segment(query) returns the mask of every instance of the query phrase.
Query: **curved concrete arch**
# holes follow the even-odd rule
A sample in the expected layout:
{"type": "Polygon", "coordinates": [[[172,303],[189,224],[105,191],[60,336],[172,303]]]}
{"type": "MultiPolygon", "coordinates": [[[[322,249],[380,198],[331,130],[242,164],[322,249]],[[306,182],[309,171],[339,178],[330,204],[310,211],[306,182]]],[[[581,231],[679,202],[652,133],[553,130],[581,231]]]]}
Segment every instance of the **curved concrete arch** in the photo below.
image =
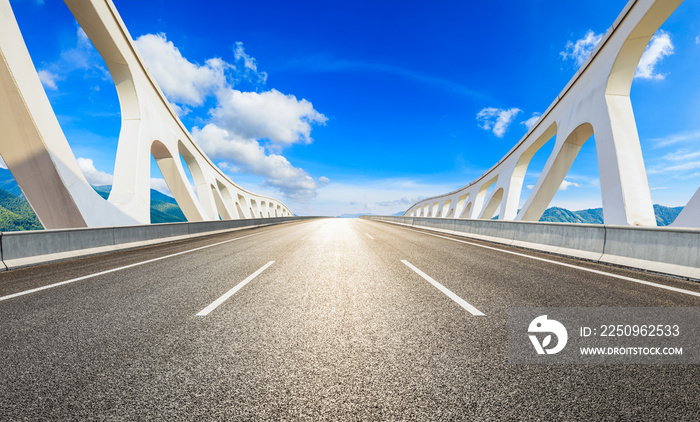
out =
{"type": "Polygon", "coordinates": [[[165,144],[160,141],[156,140],[151,143],[151,152],[169,189],[188,221],[203,221],[202,212],[189,185],[186,181],[186,177],[183,169],[182,169],[180,160],[175,160],[174,156],[179,157],[178,151],[174,153],[165,144]]]}
{"type": "Polygon", "coordinates": [[[486,181],[481,183],[478,187],[473,201],[473,206],[471,211],[471,215],[478,217],[482,214],[489,189],[498,181],[499,175],[496,175],[486,181]]]}
{"type": "Polygon", "coordinates": [[[469,201],[469,202],[464,209],[464,210],[461,216],[459,217],[462,219],[467,219],[471,217],[471,212],[473,205],[473,201],[469,201]]]}
{"type": "MultiPolygon", "coordinates": [[[[505,220],[538,220],[550,202],[579,150],[587,132],[594,132],[600,177],[604,219],[607,224],[626,225],[656,225],[649,186],[629,95],[629,91],[639,59],[652,36],[683,0],[630,0],[586,60],[552,103],[521,140],[494,166],[473,182],[455,191],[422,200],[420,204],[468,193],[474,197],[470,218],[481,215],[483,202],[478,196],[483,190],[486,181],[496,177],[500,179],[494,191],[504,188],[499,217],[505,220]],[[523,178],[532,155],[553,136],[556,136],[554,149],[533,191],[520,213],[516,214],[522,188],[523,178]]],[[[700,188],[679,216],[679,224],[700,228],[700,188]]]]}
{"type": "Polygon", "coordinates": [[[237,204],[242,208],[239,213],[241,216],[241,218],[254,218],[251,207],[250,206],[248,201],[245,196],[243,196],[240,192],[236,195],[238,196],[238,200],[237,204]]]}
{"type": "Polygon", "coordinates": [[[441,217],[446,218],[448,216],[452,201],[451,199],[448,199],[443,203],[440,215],[441,217]]]}
{"type": "Polygon", "coordinates": [[[240,219],[244,219],[246,218],[245,213],[242,208],[240,202],[236,201],[235,204],[236,210],[238,214],[238,218],[240,219]]]}
{"type": "Polygon", "coordinates": [[[439,201],[435,201],[430,209],[430,216],[433,217],[437,217],[439,214],[439,209],[440,203],[439,201]]]}
{"type": "Polygon", "coordinates": [[[538,180],[516,219],[524,221],[538,221],[552,200],[572,165],[581,148],[593,134],[593,126],[589,123],[583,123],[574,129],[567,135],[561,136],[561,131],[557,136],[553,150],[538,180]]]}
{"type": "MultiPolygon", "coordinates": [[[[102,199],[88,183],[81,171],[52,109],[25,44],[8,0],[0,0],[0,126],[5,134],[0,141],[0,152],[44,227],[51,228],[145,224],[150,222],[150,168],[152,154],[176,199],[189,221],[218,219],[217,197],[222,190],[218,183],[211,187],[215,179],[231,191],[240,192],[247,198],[267,201],[268,206],[279,205],[282,215],[292,215],[291,211],[279,201],[249,192],[233,183],[202,151],[174,112],[145,65],[114,5],[110,0],[64,0],[68,7],[105,62],[116,87],[121,113],[121,126],[117,150],[112,190],[108,200],[102,199]],[[196,196],[183,187],[185,176],[178,154],[183,156],[195,180],[196,196]]],[[[232,219],[244,214],[228,211],[232,219]]],[[[230,200],[229,210],[233,209],[235,202],[230,200]]]]}
{"type": "Polygon", "coordinates": [[[490,197],[484,209],[478,219],[489,219],[493,218],[495,214],[497,209],[501,204],[504,193],[504,188],[502,187],[494,191],[490,197]]]}
{"type": "Polygon", "coordinates": [[[461,218],[462,212],[465,208],[470,195],[467,193],[458,197],[455,209],[455,216],[461,218]]]}
{"type": "Polygon", "coordinates": [[[184,160],[187,166],[195,184],[194,188],[197,195],[197,198],[202,207],[206,219],[216,219],[218,218],[212,193],[209,187],[211,183],[208,179],[203,171],[204,163],[200,164],[202,157],[200,151],[195,151],[183,143],[182,140],[178,140],[178,151],[180,155],[184,160]]]}
{"type": "Polygon", "coordinates": [[[239,218],[236,210],[235,209],[235,202],[228,187],[220,179],[216,178],[216,186],[222,197],[225,206],[230,216],[229,219],[235,219],[239,218]]]}
{"type": "Polygon", "coordinates": [[[211,193],[214,199],[216,207],[217,215],[220,219],[225,220],[232,219],[232,216],[224,202],[224,200],[219,190],[214,184],[210,184],[211,193]]]}

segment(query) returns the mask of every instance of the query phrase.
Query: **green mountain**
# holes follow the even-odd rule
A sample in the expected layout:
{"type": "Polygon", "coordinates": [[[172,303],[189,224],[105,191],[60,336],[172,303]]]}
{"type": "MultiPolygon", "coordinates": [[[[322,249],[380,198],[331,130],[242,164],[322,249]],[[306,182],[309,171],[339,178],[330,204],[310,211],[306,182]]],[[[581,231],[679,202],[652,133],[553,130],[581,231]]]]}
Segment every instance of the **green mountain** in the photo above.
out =
{"type": "Polygon", "coordinates": [[[34,213],[29,204],[24,198],[20,198],[5,190],[0,188],[0,231],[12,231],[35,230],[41,230],[43,227],[34,213]]]}
{"type": "MultiPolygon", "coordinates": [[[[603,224],[603,213],[602,208],[589,209],[578,211],[571,211],[561,208],[553,207],[546,210],[539,221],[554,222],[583,223],[592,224],[603,224]]],[[[656,204],[654,208],[657,224],[659,226],[666,226],[672,223],[684,207],[668,207],[656,204]]]]}
{"type": "Polygon", "coordinates": [[[15,196],[23,197],[21,190],[15,180],[11,173],[8,169],[0,168],[0,188],[6,191],[15,196]]]}
{"type": "Polygon", "coordinates": [[[598,224],[603,224],[603,219],[602,208],[577,211],[571,211],[563,208],[553,207],[546,210],[540,220],[544,222],[560,222],[575,223],[598,224]]]}
{"type": "MultiPolygon", "coordinates": [[[[0,168],[0,231],[42,230],[43,228],[31,207],[24,197],[9,170],[0,168]]],[[[151,190],[151,223],[158,223],[181,222],[187,221],[184,215],[174,199],[155,190],[151,190]]],[[[111,190],[111,186],[95,186],[95,191],[106,200],[111,190]]]]}
{"type": "MultiPolygon", "coordinates": [[[[20,189],[9,170],[0,168],[0,231],[39,230],[43,228],[30,206],[24,198],[20,189]]],[[[151,223],[185,222],[186,218],[177,204],[175,199],[152,189],[151,194],[151,223]]],[[[603,224],[603,217],[602,208],[573,211],[557,207],[553,207],[546,210],[540,221],[597,224],[603,224]]],[[[673,222],[684,207],[667,207],[659,205],[654,205],[655,214],[658,226],[665,226],[673,222]]],[[[94,186],[95,191],[107,200],[112,186],[94,186]]],[[[340,217],[355,217],[359,215],[351,215],[347,214],[340,217]]],[[[404,213],[396,213],[401,216],[404,213]]]]}
{"type": "MultiPolygon", "coordinates": [[[[187,221],[187,220],[174,198],[166,195],[158,191],[151,189],[151,210],[150,214],[151,218],[151,223],[155,224],[158,223],[183,222],[187,221]]],[[[107,199],[111,190],[111,186],[106,185],[104,186],[96,186],[92,187],[104,198],[107,199]]]]}

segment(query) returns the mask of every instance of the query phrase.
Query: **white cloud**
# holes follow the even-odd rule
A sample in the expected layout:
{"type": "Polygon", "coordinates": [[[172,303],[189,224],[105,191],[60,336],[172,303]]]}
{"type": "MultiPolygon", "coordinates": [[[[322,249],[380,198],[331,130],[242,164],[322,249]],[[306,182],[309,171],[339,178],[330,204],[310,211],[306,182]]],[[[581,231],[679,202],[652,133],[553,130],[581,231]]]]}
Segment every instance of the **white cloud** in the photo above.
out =
{"type": "Polygon", "coordinates": [[[160,192],[168,196],[173,197],[173,196],[167,185],[167,184],[164,179],[160,178],[151,178],[150,181],[150,188],[160,192]]]}
{"type": "Polygon", "coordinates": [[[649,44],[643,54],[641,58],[634,77],[642,79],[665,79],[665,74],[656,73],[655,68],[664,57],[671,55],[674,51],[674,47],[671,41],[669,34],[663,30],[659,30],[651,39],[649,44]]]}
{"type": "Polygon", "coordinates": [[[603,36],[603,34],[595,34],[592,30],[588,30],[584,37],[575,41],[568,41],[564,51],[560,52],[560,54],[564,60],[572,59],[578,66],[582,65],[594,49],[603,36]]]}
{"type": "Polygon", "coordinates": [[[76,46],[62,51],[58,59],[54,62],[46,64],[43,68],[38,70],[39,77],[45,89],[58,90],[58,82],[66,79],[70,73],[79,70],[84,71],[84,78],[98,78],[104,80],[109,78],[107,69],[102,65],[97,52],[81,27],[77,27],[76,32],[76,46]]]}
{"type": "Polygon", "coordinates": [[[503,109],[499,109],[491,107],[487,107],[477,113],[476,118],[479,123],[479,127],[486,130],[491,130],[497,137],[502,138],[504,135],[508,127],[515,117],[521,110],[517,108],[503,109]]]}
{"type": "Polygon", "coordinates": [[[682,161],[694,158],[700,157],[700,151],[692,151],[685,149],[681,149],[665,155],[664,154],[663,159],[670,161],[682,161]]]}
{"type": "Polygon", "coordinates": [[[309,199],[314,197],[319,184],[304,169],[293,167],[286,158],[278,154],[272,153],[268,155],[263,147],[254,138],[242,138],[210,122],[203,128],[194,127],[191,134],[213,160],[232,160],[234,168],[241,168],[249,172],[266,178],[265,183],[278,189],[288,198],[303,199],[309,199]]]}
{"type": "Polygon", "coordinates": [[[700,45],[700,36],[697,36],[696,35],[695,40],[696,45],[700,45]]]}
{"type": "Polygon", "coordinates": [[[299,142],[304,143],[313,142],[310,133],[312,124],[323,124],[328,120],[325,116],[314,109],[312,104],[303,98],[300,102],[292,95],[285,95],[275,89],[261,93],[251,92],[243,92],[232,89],[225,89],[220,91],[217,97],[219,102],[218,107],[211,112],[215,121],[236,137],[244,138],[267,139],[278,145],[284,146],[299,142]]]}
{"type": "Polygon", "coordinates": [[[675,172],[691,170],[700,169],[700,161],[691,161],[684,163],[666,167],[662,169],[658,169],[652,173],[658,173],[675,172]]]}
{"type": "Polygon", "coordinates": [[[530,190],[534,188],[536,186],[533,184],[528,184],[530,185],[526,185],[526,189],[530,190]]]}
{"type": "Polygon", "coordinates": [[[6,164],[2,158],[1,156],[0,158],[0,168],[4,169],[8,169],[7,165],[6,164]]]}
{"type": "Polygon", "coordinates": [[[225,70],[232,66],[219,58],[209,59],[201,66],[184,58],[177,47],[167,39],[164,33],[143,35],[134,41],[150,71],[169,100],[176,103],[192,106],[199,106],[203,104],[205,98],[219,88],[225,86],[226,82],[225,70]]]}
{"type": "Polygon", "coordinates": [[[77,160],[79,166],[85,177],[90,184],[96,186],[111,185],[113,181],[113,176],[105,172],[95,169],[94,163],[92,159],[79,157],[77,160]]]}
{"type": "Polygon", "coordinates": [[[559,188],[559,190],[564,191],[571,187],[581,187],[581,184],[573,182],[567,181],[566,179],[564,180],[563,180],[559,188]]]}
{"type": "Polygon", "coordinates": [[[322,215],[337,216],[343,214],[351,214],[366,213],[387,215],[405,211],[412,205],[422,199],[433,195],[437,192],[446,192],[454,189],[454,182],[439,184],[427,183],[409,179],[385,179],[366,181],[360,177],[356,177],[349,180],[334,181],[331,189],[319,189],[317,197],[311,202],[300,202],[292,200],[285,203],[300,215],[322,215]]]}
{"type": "Polygon", "coordinates": [[[530,118],[520,123],[524,125],[529,129],[540,119],[541,115],[542,114],[538,112],[534,112],[530,118]]]}
{"type": "Polygon", "coordinates": [[[653,143],[655,147],[663,147],[680,143],[685,143],[689,141],[695,141],[700,140],[700,131],[691,132],[685,131],[686,132],[673,133],[661,138],[653,138],[648,141],[653,143]]]}
{"type": "Polygon", "coordinates": [[[84,31],[82,27],[78,27],[77,30],[78,46],[85,48],[89,48],[93,46],[89,38],[84,31]]]}
{"type": "Polygon", "coordinates": [[[205,152],[225,170],[237,173],[248,172],[266,178],[265,183],[280,190],[288,198],[310,199],[316,195],[316,189],[328,183],[327,178],[315,179],[302,169],[294,167],[280,152],[284,147],[297,143],[312,143],[311,128],[316,124],[325,124],[328,118],[314,109],[312,103],[304,99],[298,100],[294,95],[286,95],[274,89],[262,92],[244,92],[233,87],[236,80],[246,79],[257,84],[264,84],[268,74],[258,70],[257,61],[246,53],[241,42],[237,42],[234,51],[237,67],[218,58],[208,59],[203,66],[189,61],[164,34],[148,34],[138,38],[136,43],[151,71],[179,116],[184,116],[194,108],[202,106],[210,96],[215,99],[215,104],[208,112],[209,118],[202,123],[202,127],[194,127],[191,132],[205,152]]]}
{"type": "MultiPolygon", "coordinates": [[[[107,173],[96,169],[96,168],[92,159],[79,157],[77,161],[80,168],[89,183],[94,186],[113,185],[113,175],[107,173]]],[[[150,188],[172,197],[173,196],[168,187],[164,179],[160,178],[150,178],[150,188]]]]}
{"type": "MultiPolygon", "coordinates": [[[[663,161],[647,170],[648,175],[671,173],[677,173],[675,177],[687,177],[690,171],[694,171],[700,168],[700,161],[696,161],[700,156],[700,151],[696,148],[689,149],[685,148],[681,148],[660,157],[663,161]]],[[[694,173],[689,175],[694,177],[694,173]]]]}
{"type": "Polygon", "coordinates": [[[234,56],[237,61],[243,61],[244,70],[241,73],[252,82],[265,85],[268,76],[266,72],[258,72],[257,63],[256,59],[248,55],[245,51],[242,42],[238,41],[235,45],[234,52],[234,56]]]}
{"type": "Polygon", "coordinates": [[[57,83],[59,76],[54,73],[44,69],[38,71],[38,75],[45,89],[57,90],[57,83]]]}

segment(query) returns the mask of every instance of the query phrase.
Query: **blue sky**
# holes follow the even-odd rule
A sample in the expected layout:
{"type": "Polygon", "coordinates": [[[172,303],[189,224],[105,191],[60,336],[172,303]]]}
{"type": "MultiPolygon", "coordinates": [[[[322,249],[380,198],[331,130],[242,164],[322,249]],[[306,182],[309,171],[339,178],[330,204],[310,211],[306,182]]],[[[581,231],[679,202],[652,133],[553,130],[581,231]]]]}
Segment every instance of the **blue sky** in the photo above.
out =
{"type": "MultiPolygon", "coordinates": [[[[417,200],[463,187],[491,167],[527,132],[526,122],[548,107],[622,9],[626,0],[571,2],[535,0],[490,2],[262,1],[251,2],[156,0],[141,1],[113,0],[158,83],[204,150],[243,188],[280,198],[298,215],[339,215],[345,213],[392,214],[406,209],[417,200]]],[[[654,202],[671,206],[684,205],[700,185],[700,78],[696,78],[700,54],[700,2],[687,0],[660,29],[633,85],[631,94],[654,202]]],[[[60,1],[15,0],[11,3],[49,97],[74,152],[91,183],[109,184],[113,169],[120,123],[118,99],[104,62],[81,32],[66,6],[60,1]]],[[[575,210],[601,206],[595,143],[586,143],[552,204],[575,210]]],[[[521,202],[525,199],[552,147],[546,145],[531,162],[521,202]]],[[[154,188],[165,189],[155,164],[152,173],[154,188]]]]}

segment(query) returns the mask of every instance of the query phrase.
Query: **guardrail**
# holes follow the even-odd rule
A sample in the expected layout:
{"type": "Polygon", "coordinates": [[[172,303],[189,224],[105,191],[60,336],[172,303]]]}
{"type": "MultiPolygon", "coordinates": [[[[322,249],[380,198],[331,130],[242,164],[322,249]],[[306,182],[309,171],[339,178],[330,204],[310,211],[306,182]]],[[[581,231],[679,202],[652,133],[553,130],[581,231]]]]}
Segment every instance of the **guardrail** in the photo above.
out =
{"type": "Polygon", "coordinates": [[[361,218],[407,226],[483,240],[599,262],[700,280],[700,229],[686,229],[662,227],[638,227],[605,225],[485,220],[383,216],[362,216],[361,218]]]}
{"type": "Polygon", "coordinates": [[[0,269],[10,269],[79,257],[176,241],[237,230],[259,227],[315,218],[318,217],[275,217],[268,218],[176,223],[110,227],[8,232],[0,233],[0,253],[3,265],[0,269]]]}

